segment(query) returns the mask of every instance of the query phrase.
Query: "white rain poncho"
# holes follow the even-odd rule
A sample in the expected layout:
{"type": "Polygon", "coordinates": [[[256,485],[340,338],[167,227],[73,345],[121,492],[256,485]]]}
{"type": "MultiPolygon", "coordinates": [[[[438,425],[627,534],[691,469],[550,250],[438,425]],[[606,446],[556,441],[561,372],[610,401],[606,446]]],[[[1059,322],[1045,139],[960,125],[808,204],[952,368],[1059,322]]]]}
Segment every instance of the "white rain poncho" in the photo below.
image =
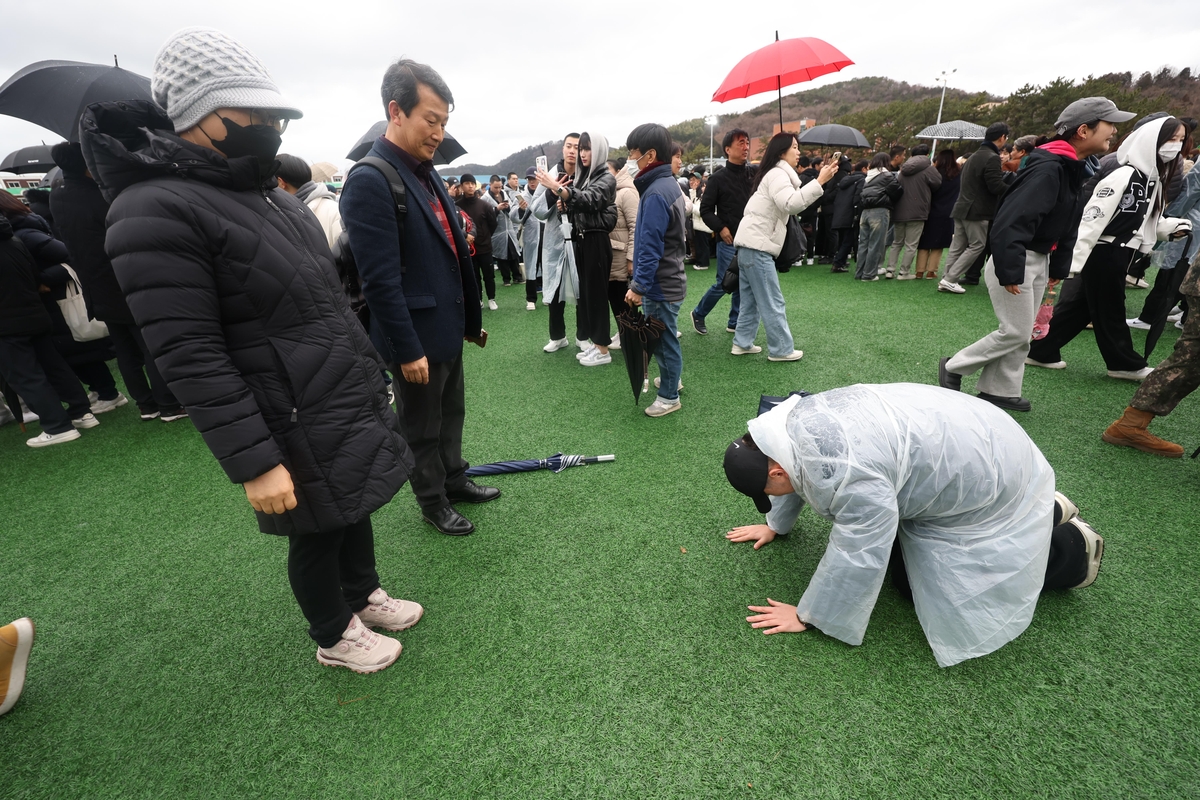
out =
{"type": "Polygon", "coordinates": [[[797,493],[775,498],[766,522],[778,533],[790,530],[805,502],[833,524],[829,544],[797,608],[797,615],[823,632],[854,646],[861,643],[889,563],[893,542],[900,542],[918,617],[940,667],[991,653],[1023,632],[1030,623],[1044,581],[1053,520],[1054,472],[1031,439],[1006,413],[977,398],[924,384],[854,385],[803,398],[792,397],[747,425],[760,449],[785,469],[797,493]]]}
{"type": "MultiPolygon", "coordinates": [[[[569,221],[557,211],[557,200],[548,194],[545,185],[538,185],[531,208],[535,218],[546,223],[542,229],[542,257],[543,303],[549,306],[555,298],[570,304],[576,304],[579,290],[577,271],[569,221]]],[[[549,170],[552,177],[558,178],[558,170],[556,166],[549,170]]]]}

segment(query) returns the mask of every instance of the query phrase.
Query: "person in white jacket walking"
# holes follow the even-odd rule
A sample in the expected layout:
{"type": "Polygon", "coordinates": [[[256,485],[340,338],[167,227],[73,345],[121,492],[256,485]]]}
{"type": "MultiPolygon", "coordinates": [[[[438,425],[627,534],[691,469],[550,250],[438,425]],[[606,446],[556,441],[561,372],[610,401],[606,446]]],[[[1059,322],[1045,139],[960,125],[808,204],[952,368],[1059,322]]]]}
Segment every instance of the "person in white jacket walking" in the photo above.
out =
{"type": "Polygon", "coordinates": [[[337,196],[322,183],[314,181],[310,165],[299,157],[281,153],[277,158],[280,164],[277,174],[277,178],[280,188],[295,196],[312,210],[320,224],[331,250],[343,230],[337,196]]]}
{"type": "Polygon", "coordinates": [[[787,322],[786,307],[775,266],[775,259],[782,250],[788,227],[788,219],[822,198],[824,185],[837,173],[836,161],[824,166],[815,180],[802,185],[796,170],[800,155],[795,134],[777,133],[769,142],[734,241],[737,251],[741,305],[732,350],[733,356],[762,352],[754,342],[761,321],[766,330],[769,361],[797,361],[804,353],[796,348],[787,322]]]}

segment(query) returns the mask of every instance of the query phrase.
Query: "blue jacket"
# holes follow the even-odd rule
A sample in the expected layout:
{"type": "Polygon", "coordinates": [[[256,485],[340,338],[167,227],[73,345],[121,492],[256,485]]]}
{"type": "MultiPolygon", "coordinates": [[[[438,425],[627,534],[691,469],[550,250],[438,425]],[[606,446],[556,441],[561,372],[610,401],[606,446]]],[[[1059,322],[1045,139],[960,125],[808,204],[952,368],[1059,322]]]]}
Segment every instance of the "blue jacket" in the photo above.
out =
{"type": "Polygon", "coordinates": [[[640,173],[633,181],[640,195],[633,256],[634,268],[631,287],[635,292],[656,301],[681,302],[686,294],[686,274],[684,264],[686,252],[686,202],[668,163],[640,173]]]}
{"type": "Polygon", "coordinates": [[[345,185],[338,205],[363,284],[363,292],[371,312],[371,339],[388,365],[409,363],[425,357],[432,363],[450,362],[461,355],[464,335],[478,336],[481,330],[480,291],[457,211],[435,174],[433,187],[449,218],[458,254],[457,260],[431,204],[427,190],[390,147],[377,140],[368,154],[387,160],[396,169],[407,188],[407,211],[403,235],[398,231],[394,203],[387,180],[379,171],[366,165],[353,170],[345,185]]]}

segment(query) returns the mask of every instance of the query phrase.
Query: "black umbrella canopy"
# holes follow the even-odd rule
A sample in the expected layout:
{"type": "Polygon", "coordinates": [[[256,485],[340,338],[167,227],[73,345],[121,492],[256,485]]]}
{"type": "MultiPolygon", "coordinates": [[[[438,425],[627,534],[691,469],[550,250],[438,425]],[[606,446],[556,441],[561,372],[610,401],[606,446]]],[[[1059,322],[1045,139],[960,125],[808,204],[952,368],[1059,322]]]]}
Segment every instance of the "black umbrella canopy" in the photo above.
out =
{"type": "Polygon", "coordinates": [[[43,144],[21,148],[8,154],[0,163],[0,170],[18,174],[37,173],[48,173],[56,166],[51,155],[51,146],[43,144]]]}
{"type": "MultiPolygon", "coordinates": [[[[347,155],[347,159],[357,161],[366,156],[375,141],[386,132],[387,121],[379,121],[373,125],[358,141],[347,155]]],[[[457,140],[447,132],[433,159],[434,165],[447,165],[467,152],[457,140]]]]}
{"type": "Polygon", "coordinates": [[[141,100],[151,101],[150,80],[140,75],[114,66],[68,61],[54,60],[34,63],[20,70],[0,87],[0,114],[16,117],[44,127],[71,141],[79,141],[78,125],[81,115],[88,105],[98,102],[141,100]]]}
{"type": "Polygon", "coordinates": [[[845,125],[835,124],[817,125],[799,136],[799,142],[803,144],[858,148],[866,148],[870,146],[864,135],[856,129],[845,125]]]}

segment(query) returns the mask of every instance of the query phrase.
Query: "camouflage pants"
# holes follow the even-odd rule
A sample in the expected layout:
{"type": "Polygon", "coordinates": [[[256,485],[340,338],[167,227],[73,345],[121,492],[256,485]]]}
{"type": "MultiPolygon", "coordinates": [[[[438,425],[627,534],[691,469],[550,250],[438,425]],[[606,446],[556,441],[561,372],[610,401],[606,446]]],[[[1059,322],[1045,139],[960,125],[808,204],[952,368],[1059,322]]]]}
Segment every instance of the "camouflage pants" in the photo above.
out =
{"type": "Polygon", "coordinates": [[[1200,386],[1200,297],[1188,296],[1189,309],[1182,334],[1176,344],[1172,355],[1164,361],[1147,377],[1133,397],[1131,404],[1133,408],[1160,416],[1168,415],[1180,401],[1200,386]]]}

